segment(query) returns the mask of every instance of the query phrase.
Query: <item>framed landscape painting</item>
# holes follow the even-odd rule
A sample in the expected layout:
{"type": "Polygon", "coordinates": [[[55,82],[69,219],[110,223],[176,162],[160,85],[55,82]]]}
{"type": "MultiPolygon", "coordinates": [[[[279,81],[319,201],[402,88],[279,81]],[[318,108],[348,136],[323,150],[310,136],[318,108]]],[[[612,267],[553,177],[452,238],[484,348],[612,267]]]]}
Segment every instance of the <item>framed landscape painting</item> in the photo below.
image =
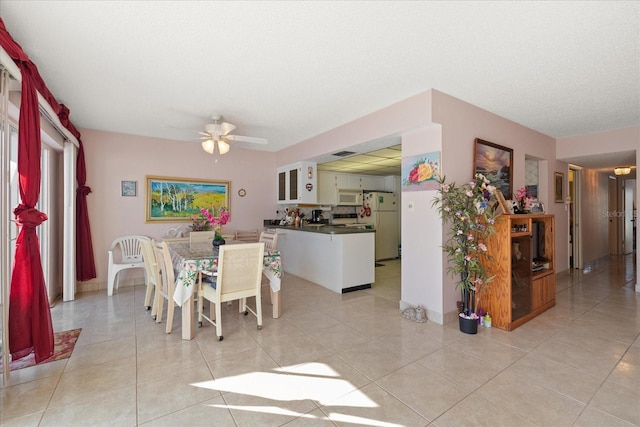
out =
{"type": "Polygon", "coordinates": [[[512,198],[512,178],[513,172],[512,168],[513,162],[513,150],[509,148],[480,139],[475,139],[474,168],[474,174],[479,173],[483,174],[491,183],[504,194],[506,198],[512,198]]]}
{"type": "Polygon", "coordinates": [[[230,182],[198,179],[165,177],[157,176],[146,176],[145,213],[147,222],[189,222],[191,217],[200,214],[200,209],[204,208],[215,211],[222,207],[229,210],[230,182]]]}

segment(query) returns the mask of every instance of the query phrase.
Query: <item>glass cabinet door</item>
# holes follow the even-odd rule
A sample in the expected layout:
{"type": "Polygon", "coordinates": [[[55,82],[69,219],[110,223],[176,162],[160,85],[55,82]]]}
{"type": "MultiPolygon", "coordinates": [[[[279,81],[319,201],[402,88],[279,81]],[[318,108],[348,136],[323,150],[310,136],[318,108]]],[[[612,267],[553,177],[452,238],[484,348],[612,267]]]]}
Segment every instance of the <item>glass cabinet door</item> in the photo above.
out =
{"type": "Polygon", "coordinates": [[[512,322],[531,312],[532,263],[531,252],[531,236],[513,237],[511,241],[512,246],[511,251],[511,272],[512,276],[511,301],[512,314],[511,319],[512,322]]]}

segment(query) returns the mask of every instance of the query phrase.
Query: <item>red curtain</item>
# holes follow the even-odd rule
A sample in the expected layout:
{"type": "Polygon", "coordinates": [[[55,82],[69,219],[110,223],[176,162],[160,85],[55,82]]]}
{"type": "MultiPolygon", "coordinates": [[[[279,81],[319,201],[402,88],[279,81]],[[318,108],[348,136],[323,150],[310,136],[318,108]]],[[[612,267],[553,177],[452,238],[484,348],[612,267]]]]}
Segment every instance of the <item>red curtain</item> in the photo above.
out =
{"type": "Polygon", "coordinates": [[[9,307],[9,348],[13,359],[19,359],[34,351],[37,363],[53,355],[53,333],[48,298],[43,275],[36,228],[48,218],[34,207],[38,200],[41,176],[40,163],[41,154],[40,121],[38,102],[38,92],[46,99],[60,119],[62,124],[77,138],[80,144],[80,149],[77,161],[79,186],[77,190],[78,214],[76,223],[78,240],[76,253],[78,280],[86,280],[96,277],[89,223],[86,205],[86,196],[91,190],[85,186],[86,174],[83,150],[79,132],[68,119],[69,111],[64,105],[58,104],[41,77],[37,68],[6,30],[4,23],[0,17],[0,45],[17,64],[22,74],[22,93],[19,123],[18,152],[18,167],[21,202],[14,211],[16,221],[20,226],[20,232],[16,241],[16,253],[14,267],[12,274],[9,307]]]}
{"type": "Polygon", "coordinates": [[[83,145],[80,138],[80,134],[70,121],[68,117],[69,111],[67,107],[60,103],[60,111],[58,115],[62,124],[76,137],[79,143],[79,148],[76,167],[76,177],[78,185],[76,191],[76,275],[78,280],[82,281],[86,281],[97,277],[96,273],[88,211],[86,198],[91,191],[90,187],[86,186],[86,168],[83,145]]]}

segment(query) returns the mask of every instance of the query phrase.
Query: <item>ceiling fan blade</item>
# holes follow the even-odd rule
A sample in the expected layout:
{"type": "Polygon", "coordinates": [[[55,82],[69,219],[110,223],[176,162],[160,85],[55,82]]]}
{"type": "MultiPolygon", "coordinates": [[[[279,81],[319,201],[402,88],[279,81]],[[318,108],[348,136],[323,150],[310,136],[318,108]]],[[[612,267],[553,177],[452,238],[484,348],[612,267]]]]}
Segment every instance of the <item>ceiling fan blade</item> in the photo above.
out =
{"type": "Polygon", "coordinates": [[[268,144],[268,140],[264,138],[235,135],[226,135],[225,138],[226,139],[231,141],[246,142],[258,144],[268,144]]]}
{"type": "Polygon", "coordinates": [[[236,126],[229,123],[224,122],[220,123],[213,123],[205,125],[205,132],[211,134],[212,136],[215,135],[221,136],[225,135],[234,130],[236,126]]]}
{"type": "Polygon", "coordinates": [[[206,137],[210,138],[212,136],[208,133],[204,132],[196,132],[200,135],[204,137],[206,137]]]}

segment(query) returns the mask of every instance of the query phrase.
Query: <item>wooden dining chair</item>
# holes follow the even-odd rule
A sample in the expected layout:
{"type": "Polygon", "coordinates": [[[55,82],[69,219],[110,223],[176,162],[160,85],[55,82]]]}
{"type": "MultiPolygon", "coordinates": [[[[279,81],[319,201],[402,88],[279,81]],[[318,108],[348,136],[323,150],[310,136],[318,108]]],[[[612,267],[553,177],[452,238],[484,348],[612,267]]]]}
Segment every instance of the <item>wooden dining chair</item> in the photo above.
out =
{"type": "Polygon", "coordinates": [[[172,332],[175,304],[173,297],[175,286],[175,276],[171,256],[167,242],[163,242],[155,243],[154,248],[156,259],[157,274],[160,279],[160,286],[156,288],[156,299],[155,304],[157,305],[156,314],[156,322],[161,323],[163,314],[164,302],[167,301],[167,319],[165,331],[167,334],[172,332]]]}
{"type": "Polygon", "coordinates": [[[246,243],[220,246],[219,251],[217,274],[213,283],[207,283],[199,279],[198,290],[198,318],[199,326],[202,326],[202,320],[206,319],[216,327],[216,334],[219,341],[223,341],[222,326],[222,316],[221,303],[230,301],[239,300],[239,309],[246,315],[250,312],[257,317],[257,329],[262,330],[261,280],[263,267],[264,243],[246,243]],[[255,297],[255,311],[246,304],[246,298],[255,297]],[[208,300],[210,304],[209,318],[204,313],[204,300],[208,300]]]}
{"type": "Polygon", "coordinates": [[[142,254],[145,267],[146,285],[146,290],[144,302],[144,306],[149,310],[152,310],[151,315],[154,319],[156,315],[155,295],[158,291],[158,287],[160,280],[158,276],[156,254],[155,256],[154,246],[156,243],[154,239],[144,239],[140,241],[142,254]]]}
{"type": "Polygon", "coordinates": [[[215,231],[196,231],[189,233],[189,238],[190,244],[199,243],[211,243],[215,236],[215,231]]]}
{"type": "Polygon", "coordinates": [[[257,229],[253,229],[251,230],[236,230],[235,235],[235,240],[248,243],[254,243],[259,241],[259,234],[257,229]]]}
{"type": "Polygon", "coordinates": [[[276,250],[277,248],[277,243],[278,237],[277,233],[264,231],[260,234],[259,241],[265,243],[265,250],[276,250]]]}

